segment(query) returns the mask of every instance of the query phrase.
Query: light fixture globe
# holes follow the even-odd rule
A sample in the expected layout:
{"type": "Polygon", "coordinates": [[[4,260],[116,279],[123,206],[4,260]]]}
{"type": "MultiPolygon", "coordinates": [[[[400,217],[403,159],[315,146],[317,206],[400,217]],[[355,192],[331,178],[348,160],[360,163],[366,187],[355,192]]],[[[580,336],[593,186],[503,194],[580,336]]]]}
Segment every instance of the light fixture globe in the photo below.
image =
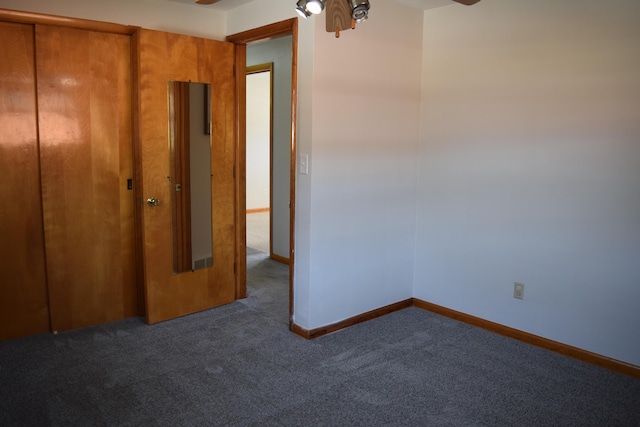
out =
{"type": "Polygon", "coordinates": [[[306,5],[306,9],[312,14],[319,14],[323,11],[324,7],[324,0],[307,0],[306,5]]]}
{"type": "Polygon", "coordinates": [[[306,5],[307,1],[305,0],[298,0],[296,8],[296,12],[303,18],[306,19],[311,15],[309,11],[306,9],[306,5]]]}
{"type": "Polygon", "coordinates": [[[349,0],[352,12],[352,17],[356,23],[360,23],[364,21],[368,18],[368,12],[370,8],[369,0],[349,0]]]}
{"type": "Polygon", "coordinates": [[[324,7],[325,0],[298,0],[296,4],[296,12],[302,17],[306,19],[313,14],[317,14],[321,13],[324,7]]]}
{"type": "Polygon", "coordinates": [[[296,11],[299,15],[301,17],[305,19],[307,19],[310,15],[309,13],[302,8],[300,7],[296,7],[296,11]]]}

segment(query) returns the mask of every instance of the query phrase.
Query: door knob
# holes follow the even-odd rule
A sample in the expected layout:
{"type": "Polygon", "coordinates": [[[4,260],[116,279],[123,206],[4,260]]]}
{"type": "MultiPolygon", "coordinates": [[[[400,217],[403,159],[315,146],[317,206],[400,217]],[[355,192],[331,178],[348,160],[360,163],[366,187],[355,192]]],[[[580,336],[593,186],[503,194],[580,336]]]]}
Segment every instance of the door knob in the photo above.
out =
{"type": "Polygon", "coordinates": [[[158,199],[154,197],[149,197],[147,200],[147,204],[152,207],[157,206],[160,204],[159,199],[158,199]]]}

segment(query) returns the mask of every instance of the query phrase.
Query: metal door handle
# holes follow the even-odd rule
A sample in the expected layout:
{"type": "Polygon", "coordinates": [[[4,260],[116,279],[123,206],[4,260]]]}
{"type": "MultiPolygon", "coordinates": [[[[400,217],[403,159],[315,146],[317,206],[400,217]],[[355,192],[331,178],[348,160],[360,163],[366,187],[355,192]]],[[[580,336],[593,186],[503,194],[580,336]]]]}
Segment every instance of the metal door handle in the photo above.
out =
{"type": "Polygon", "coordinates": [[[147,200],[147,204],[152,207],[157,206],[158,206],[160,202],[159,199],[158,199],[154,197],[149,197],[147,200]]]}

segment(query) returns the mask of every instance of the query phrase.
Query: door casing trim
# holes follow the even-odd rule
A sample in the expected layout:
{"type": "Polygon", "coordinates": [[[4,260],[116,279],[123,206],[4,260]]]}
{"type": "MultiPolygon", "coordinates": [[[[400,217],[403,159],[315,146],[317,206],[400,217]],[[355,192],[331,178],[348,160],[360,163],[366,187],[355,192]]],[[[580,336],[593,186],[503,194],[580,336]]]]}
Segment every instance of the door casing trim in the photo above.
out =
{"type": "Polygon", "coordinates": [[[236,201],[236,299],[246,298],[247,294],[246,285],[246,129],[246,88],[245,73],[239,70],[246,70],[246,45],[258,41],[264,41],[288,35],[292,35],[292,67],[291,100],[290,178],[290,214],[289,249],[289,330],[293,328],[294,300],[294,271],[295,225],[296,163],[297,89],[298,20],[294,18],[227,36],[225,40],[235,44],[236,64],[236,159],[235,163],[236,201]]]}

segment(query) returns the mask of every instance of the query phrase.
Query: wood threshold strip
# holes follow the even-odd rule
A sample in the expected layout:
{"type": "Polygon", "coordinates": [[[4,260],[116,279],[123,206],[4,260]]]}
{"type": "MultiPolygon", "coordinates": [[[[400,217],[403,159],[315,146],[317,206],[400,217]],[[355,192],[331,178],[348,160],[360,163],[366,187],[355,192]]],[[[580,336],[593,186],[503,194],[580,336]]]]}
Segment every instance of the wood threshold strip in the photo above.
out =
{"type": "Polygon", "coordinates": [[[262,213],[271,211],[270,210],[269,206],[264,208],[258,208],[246,209],[246,214],[262,213]]]}
{"type": "Polygon", "coordinates": [[[542,348],[588,363],[640,379],[640,366],[627,363],[529,333],[457,311],[418,299],[412,298],[358,315],[333,324],[311,330],[307,330],[294,323],[291,328],[292,332],[306,339],[314,339],[363,322],[412,306],[477,327],[542,348]]]}

